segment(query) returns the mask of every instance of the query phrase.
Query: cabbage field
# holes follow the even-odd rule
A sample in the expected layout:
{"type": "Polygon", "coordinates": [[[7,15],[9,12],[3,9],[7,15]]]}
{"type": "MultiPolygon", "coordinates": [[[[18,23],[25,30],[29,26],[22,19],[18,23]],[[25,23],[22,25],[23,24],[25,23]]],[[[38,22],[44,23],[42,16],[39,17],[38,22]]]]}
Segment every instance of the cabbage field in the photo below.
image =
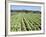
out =
{"type": "Polygon", "coordinates": [[[24,31],[37,31],[41,30],[41,14],[39,13],[30,13],[18,12],[19,13],[15,12],[12,12],[10,18],[11,16],[10,21],[10,30],[11,32],[24,31]]]}

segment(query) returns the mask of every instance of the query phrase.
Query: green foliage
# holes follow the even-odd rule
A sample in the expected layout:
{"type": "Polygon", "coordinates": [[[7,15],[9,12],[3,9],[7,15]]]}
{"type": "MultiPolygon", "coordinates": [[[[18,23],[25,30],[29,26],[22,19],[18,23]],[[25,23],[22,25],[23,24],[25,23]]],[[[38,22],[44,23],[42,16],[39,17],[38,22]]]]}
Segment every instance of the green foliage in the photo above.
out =
{"type": "Polygon", "coordinates": [[[10,27],[11,27],[10,31],[11,29],[11,32],[22,31],[36,31],[41,30],[41,14],[37,13],[39,14],[33,13],[29,13],[25,14],[27,13],[23,13],[19,12],[21,13],[14,12],[10,13],[12,14],[10,20],[11,18],[11,23],[10,21],[11,25],[10,27]]]}

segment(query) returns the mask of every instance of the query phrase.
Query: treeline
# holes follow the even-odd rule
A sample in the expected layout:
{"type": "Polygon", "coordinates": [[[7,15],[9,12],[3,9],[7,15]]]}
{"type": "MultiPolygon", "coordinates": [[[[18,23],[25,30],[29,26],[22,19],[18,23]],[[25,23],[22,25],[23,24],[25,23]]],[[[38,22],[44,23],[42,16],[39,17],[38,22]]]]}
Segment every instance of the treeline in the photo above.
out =
{"type": "Polygon", "coordinates": [[[30,13],[28,12],[37,13],[42,13],[40,11],[36,11],[28,10],[11,10],[11,12],[21,12],[30,13]]]}
{"type": "Polygon", "coordinates": [[[31,12],[31,10],[11,10],[11,12],[31,12]]]}

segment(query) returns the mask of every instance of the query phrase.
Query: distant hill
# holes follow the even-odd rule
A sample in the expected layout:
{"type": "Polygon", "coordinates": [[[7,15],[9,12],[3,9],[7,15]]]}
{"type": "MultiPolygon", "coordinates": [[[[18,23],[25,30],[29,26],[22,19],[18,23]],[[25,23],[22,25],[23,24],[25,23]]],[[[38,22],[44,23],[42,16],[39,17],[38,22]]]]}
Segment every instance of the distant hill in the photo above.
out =
{"type": "Polygon", "coordinates": [[[40,11],[36,11],[28,10],[11,10],[11,12],[21,12],[30,13],[28,12],[37,13],[42,13],[40,11]]]}

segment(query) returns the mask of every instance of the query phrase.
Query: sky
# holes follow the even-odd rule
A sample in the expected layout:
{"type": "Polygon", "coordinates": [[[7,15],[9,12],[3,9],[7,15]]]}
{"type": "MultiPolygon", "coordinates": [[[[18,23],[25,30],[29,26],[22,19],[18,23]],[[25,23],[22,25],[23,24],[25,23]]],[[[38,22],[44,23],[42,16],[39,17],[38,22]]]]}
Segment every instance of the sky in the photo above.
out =
{"type": "Polygon", "coordinates": [[[41,7],[39,6],[30,6],[18,5],[11,5],[10,8],[11,6],[11,10],[29,10],[36,11],[40,11],[41,9],[41,7]]]}

